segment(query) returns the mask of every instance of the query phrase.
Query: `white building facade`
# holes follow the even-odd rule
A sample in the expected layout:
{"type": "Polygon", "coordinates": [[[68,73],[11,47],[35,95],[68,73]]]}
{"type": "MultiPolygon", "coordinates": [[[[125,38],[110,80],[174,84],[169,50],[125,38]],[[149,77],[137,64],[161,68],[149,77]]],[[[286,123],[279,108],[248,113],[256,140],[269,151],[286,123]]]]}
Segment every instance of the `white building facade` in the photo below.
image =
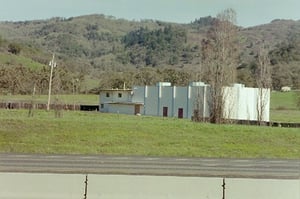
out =
{"type": "MultiPolygon", "coordinates": [[[[202,118],[209,118],[211,102],[210,97],[210,87],[202,82],[193,82],[189,85],[185,87],[173,86],[167,82],[161,82],[154,86],[135,86],[131,89],[119,90],[112,89],[110,90],[102,90],[100,93],[100,111],[103,112],[130,114],[135,114],[170,117],[187,118],[192,118],[195,110],[198,110],[199,114],[202,118]]],[[[270,95],[270,89],[248,88],[241,84],[235,84],[231,87],[223,87],[224,97],[224,105],[223,116],[225,119],[263,121],[269,121],[270,95]]]]}

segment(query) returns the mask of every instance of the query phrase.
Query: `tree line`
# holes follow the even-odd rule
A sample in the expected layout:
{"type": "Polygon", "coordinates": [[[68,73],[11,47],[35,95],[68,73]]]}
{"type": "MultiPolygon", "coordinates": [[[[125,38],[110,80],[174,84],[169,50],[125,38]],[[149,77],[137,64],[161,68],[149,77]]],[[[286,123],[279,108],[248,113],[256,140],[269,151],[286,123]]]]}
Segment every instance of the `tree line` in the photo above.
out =
{"type": "MultiPolygon", "coordinates": [[[[35,91],[38,94],[47,94],[48,90],[49,80],[49,74],[50,74],[48,65],[42,68],[36,69],[31,69],[25,66],[9,66],[11,67],[4,66],[0,66],[0,94],[9,94],[14,95],[18,94],[27,95],[31,94],[35,91]]],[[[79,74],[75,75],[63,68],[57,68],[54,72],[52,80],[53,84],[53,93],[59,94],[66,93],[73,93],[74,88],[79,89],[79,82],[84,80],[84,76],[79,74]],[[78,81],[73,81],[77,79],[78,81]]]]}
{"type": "MultiPolygon", "coordinates": [[[[116,89],[123,89],[124,83],[128,89],[135,85],[152,85],[162,81],[170,82],[174,85],[186,85],[191,81],[196,81],[197,76],[195,74],[181,70],[173,69],[157,69],[150,67],[135,70],[120,72],[104,72],[96,76],[99,80],[98,85],[91,89],[87,89],[84,85],[87,80],[84,73],[73,73],[61,66],[54,69],[52,81],[53,86],[52,87],[53,94],[71,94],[76,91],[76,93],[89,93],[98,94],[101,89],[113,88],[116,89]]],[[[0,94],[10,94],[14,95],[19,94],[29,95],[35,90],[37,94],[47,94],[50,74],[50,67],[46,66],[38,69],[31,69],[25,66],[0,66],[0,94]]]]}

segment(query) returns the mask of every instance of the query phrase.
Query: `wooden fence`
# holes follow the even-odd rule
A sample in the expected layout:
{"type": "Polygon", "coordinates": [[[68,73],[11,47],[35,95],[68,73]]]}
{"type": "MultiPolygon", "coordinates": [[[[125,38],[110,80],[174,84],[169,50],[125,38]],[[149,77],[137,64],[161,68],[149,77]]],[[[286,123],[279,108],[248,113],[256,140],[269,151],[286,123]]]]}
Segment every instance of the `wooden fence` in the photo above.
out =
{"type": "MultiPolygon", "coordinates": [[[[0,108],[3,109],[29,109],[34,107],[36,109],[47,109],[47,104],[40,103],[36,103],[20,102],[0,102],[0,108]]],[[[80,106],[82,105],[64,104],[51,104],[50,107],[50,109],[56,109],[58,105],[61,108],[59,109],[68,110],[80,110],[80,106]]]]}

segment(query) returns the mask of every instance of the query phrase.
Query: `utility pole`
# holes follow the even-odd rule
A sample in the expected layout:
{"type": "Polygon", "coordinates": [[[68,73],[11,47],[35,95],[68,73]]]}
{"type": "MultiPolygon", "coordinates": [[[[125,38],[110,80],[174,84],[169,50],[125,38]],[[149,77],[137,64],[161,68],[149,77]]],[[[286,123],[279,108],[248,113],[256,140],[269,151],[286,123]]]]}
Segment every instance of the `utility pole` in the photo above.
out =
{"type": "Polygon", "coordinates": [[[47,111],[51,110],[50,109],[50,104],[51,94],[52,80],[53,68],[56,67],[55,56],[54,52],[53,55],[52,59],[49,64],[49,65],[51,68],[50,72],[49,87],[48,96],[47,111]]]}
{"type": "Polygon", "coordinates": [[[86,173],[85,186],[84,199],[87,199],[87,195],[88,181],[88,176],[86,173]]]}
{"type": "Polygon", "coordinates": [[[225,178],[223,178],[223,182],[222,186],[223,188],[223,192],[222,199],[225,199],[225,184],[226,186],[225,182],[225,178]]]}
{"type": "Polygon", "coordinates": [[[72,88],[73,92],[73,110],[75,111],[76,106],[75,105],[75,94],[77,94],[77,88],[78,86],[77,85],[79,81],[79,80],[77,77],[76,79],[72,79],[73,89],[72,88]]]}

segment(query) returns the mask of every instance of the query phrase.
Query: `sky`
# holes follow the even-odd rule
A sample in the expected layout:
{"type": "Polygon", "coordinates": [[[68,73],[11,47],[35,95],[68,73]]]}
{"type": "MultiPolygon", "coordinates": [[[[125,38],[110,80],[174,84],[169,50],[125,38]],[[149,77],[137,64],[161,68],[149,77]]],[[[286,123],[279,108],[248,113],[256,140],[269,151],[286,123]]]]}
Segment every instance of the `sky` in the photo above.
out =
{"type": "Polygon", "coordinates": [[[210,16],[215,16],[222,11],[228,8],[233,8],[237,14],[237,25],[248,27],[268,23],[275,19],[287,19],[300,20],[300,0],[0,0],[0,21],[19,21],[43,19],[48,19],[54,17],[62,17],[66,18],[92,14],[102,14],[130,20],[137,20],[150,19],[170,22],[185,23],[189,23],[201,17],[210,16]]]}

